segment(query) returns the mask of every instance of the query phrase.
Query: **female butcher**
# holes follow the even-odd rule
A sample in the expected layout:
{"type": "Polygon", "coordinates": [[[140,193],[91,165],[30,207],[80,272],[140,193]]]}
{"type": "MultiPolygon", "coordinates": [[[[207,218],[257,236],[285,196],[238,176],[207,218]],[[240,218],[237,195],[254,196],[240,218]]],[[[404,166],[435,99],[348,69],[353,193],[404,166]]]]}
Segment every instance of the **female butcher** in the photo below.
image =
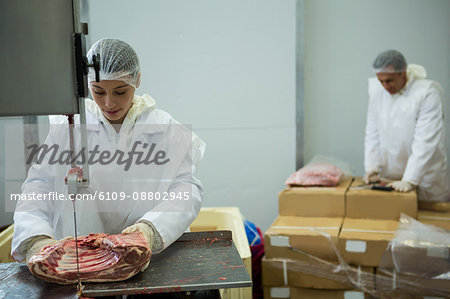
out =
{"type": "Polygon", "coordinates": [[[145,236],[153,253],[158,253],[166,248],[186,231],[199,212],[202,194],[202,185],[194,176],[198,162],[202,159],[205,145],[196,135],[173,119],[169,114],[156,108],[155,101],[147,94],[141,96],[135,95],[135,89],[140,86],[141,74],[137,54],[127,43],[114,39],[101,39],[94,44],[86,56],[90,62],[95,56],[100,58],[100,82],[96,81],[92,67],[88,75],[89,87],[93,100],[85,99],[88,150],[81,148],[79,122],[76,117],[74,131],[76,160],[79,166],[85,158],[89,165],[89,188],[75,194],[68,194],[65,179],[71,167],[64,155],[69,148],[69,137],[66,117],[52,117],[50,130],[45,143],[50,150],[38,156],[39,163],[32,166],[22,187],[22,200],[18,201],[14,217],[15,226],[11,254],[17,260],[29,260],[32,255],[63,238],[74,235],[73,199],[75,199],[78,236],[99,233],[117,234],[139,231],[145,236]]]}

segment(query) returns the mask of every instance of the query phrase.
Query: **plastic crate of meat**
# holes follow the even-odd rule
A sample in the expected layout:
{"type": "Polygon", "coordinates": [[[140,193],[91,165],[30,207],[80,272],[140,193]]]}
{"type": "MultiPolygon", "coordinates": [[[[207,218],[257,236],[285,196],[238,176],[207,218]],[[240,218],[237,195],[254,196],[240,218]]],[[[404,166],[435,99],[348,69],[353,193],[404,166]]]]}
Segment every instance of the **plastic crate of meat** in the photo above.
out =
{"type": "Polygon", "coordinates": [[[330,163],[322,162],[315,162],[307,165],[294,173],[286,180],[285,184],[292,186],[334,186],[338,185],[340,181],[344,174],[338,167],[330,163]]]}

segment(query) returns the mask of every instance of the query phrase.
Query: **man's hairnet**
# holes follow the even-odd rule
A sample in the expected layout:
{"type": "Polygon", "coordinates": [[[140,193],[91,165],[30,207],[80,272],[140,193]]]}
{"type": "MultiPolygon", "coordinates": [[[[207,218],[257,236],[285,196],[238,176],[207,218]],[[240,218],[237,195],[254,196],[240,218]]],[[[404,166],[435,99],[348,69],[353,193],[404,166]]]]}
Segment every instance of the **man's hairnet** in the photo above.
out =
{"type": "MultiPolygon", "coordinates": [[[[88,63],[92,63],[92,57],[98,53],[100,57],[100,80],[119,80],[136,88],[139,78],[140,70],[138,58],[136,53],[130,45],[123,41],[116,39],[105,38],[97,41],[90,49],[87,54],[88,63]]],[[[89,85],[92,81],[95,81],[95,70],[90,66],[88,76],[89,85]]]]}
{"type": "Polygon", "coordinates": [[[394,50],[389,50],[379,54],[373,63],[373,68],[376,73],[400,73],[406,71],[407,64],[403,54],[398,51],[394,50]]]}

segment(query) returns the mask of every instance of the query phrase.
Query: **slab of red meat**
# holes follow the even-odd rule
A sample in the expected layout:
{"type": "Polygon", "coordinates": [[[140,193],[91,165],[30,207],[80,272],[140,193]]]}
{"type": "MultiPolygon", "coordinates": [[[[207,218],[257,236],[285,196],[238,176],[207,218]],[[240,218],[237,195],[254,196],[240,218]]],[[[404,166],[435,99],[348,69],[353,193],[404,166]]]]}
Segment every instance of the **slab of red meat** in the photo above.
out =
{"type": "MultiPolygon", "coordinates": [[[[120,234],[114,235],[102,234],[93,234],[78,238],[79,272],[81,281],[86,282],[95,282],[118,281],[124,280],[133,276],[138,273],[144,267],[151,257],[151,251],[145,238],[140,231],[129,234],[120,234]]],[[[71,284],[77,282],[76,250],[75,245],[75,239],[69,239],[50,246],[45,247],[38,253],[31,257],[28,266],[31,272],[36,276],[47,281],[63,284],[71,284]]]]}

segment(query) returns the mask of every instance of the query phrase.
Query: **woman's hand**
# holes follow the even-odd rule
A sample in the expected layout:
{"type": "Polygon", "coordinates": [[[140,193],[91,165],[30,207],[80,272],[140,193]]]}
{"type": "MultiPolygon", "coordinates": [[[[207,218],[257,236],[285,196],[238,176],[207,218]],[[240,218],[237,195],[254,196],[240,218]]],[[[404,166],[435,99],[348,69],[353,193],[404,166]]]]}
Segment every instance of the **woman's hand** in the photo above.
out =
{"type": "Polygon", "coordinates": [[[47,246],[50,246],[60,242],[70,239],[74,238],[72,237],[67,237],[61,240],[56,240],[48,236],[44,235],[40,235],[33,237],[27,242],[26,249],[26,262],[28,263],[34,254],[38,253],[44,248],[47,246]]]}
{"type": "MultiPolygon", "coordinates": [[[[137,231],[141,232],[147,241],[149,245],[150,250],[152,250],[152,247],[154,242],[155,234],[154,230],[152,226],[145,223],[140,222],[130,226],[126,228],[122,231],[122,234],[129,234],[137,231]]],[[[148,267],[150,260],[149,260],[145,266],[140,270],[143,271],[148,267]]]]}

